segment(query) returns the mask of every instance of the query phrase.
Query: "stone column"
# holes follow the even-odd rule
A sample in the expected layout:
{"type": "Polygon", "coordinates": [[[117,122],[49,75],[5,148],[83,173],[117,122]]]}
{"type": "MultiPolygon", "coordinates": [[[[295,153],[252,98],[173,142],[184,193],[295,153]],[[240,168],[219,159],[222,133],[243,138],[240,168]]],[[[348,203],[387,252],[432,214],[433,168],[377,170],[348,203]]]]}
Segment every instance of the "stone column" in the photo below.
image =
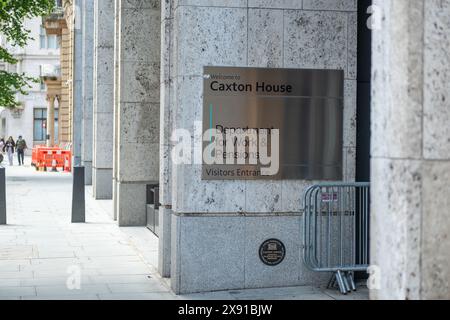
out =
{"type": "Polygon", "coordinates": [[[77,166],[81,165],[82,145],[82,126],[83,110],[82,87],[82,75],[83,71],[82,58],[83,31],[81,27],[83,21],[82,10],[84,2],[83,0],[74,0],[75,15],[74,19],[75,19],[73,35],[74,36],[73,61],[73,98],[72,123],[73,165],[77,166]]]}
{"type": "Polygon", "coordinates": [[[121,24],[120,15],[120,6],[121,0],[115,0],[114,3],[114,71],[114,110],[113,114],[114,120],[113,119],[114,124],[113,128],[114,132],[113,139],[113,210],[114,220],[118,220],[118,192],[117,194],[118,186],[118,153],[119,149],[118,142],[118,122],[119,118],[118,115],[119,105],[120,71],[119,67],[120,63],[120,48],[119,44],[121,24]]]}
{"type": "Polygon", "coordinates": [[[450,236],[449,198],[450,188],[450,111],[448,107],[450,96],[450,57],[447,52],[450,45],[450,0],[376,0],[375,4],[382,14],[380,28],[373,33],[372,146],[371,262],[374,266],[372,299],[448,299],[450,295],[450,236]]]}
{"type": "Polygon", "coordinates": [[[55,102],[56,96],[54,95],[50,95],[50,93],[47,97],[48,106],[47,107],[47,120],[46,124],[47,136],[47,147],[53,147],[55,143],[55,139],[54,135],[55,129],[55,102]]]}
{"type": "Polygon", "coordinates": [[[160,40],[161,36],[160,21],[160,1],[150,0],[137,1],[130,2],[120,1],[118,5],[118,16],[116,20],[118,27],[118,54],[116,58],[118,62],[118,94],[115,113],[116,133],[115,149],[116,157],[115,161],[116,171],[115,179],[117,184],[116,197],[116,207],[119,225],[123,226],[146,225],[146,205],[147,185],[158,183],[159,179],[159,140],[160,40]]]}
{"type": "Polygon", "coordinates": [[[94,133],[93,156],[93,191],[95,199],[112,199],[112,179],[113,155],[114,89],[114,0],[95,1],[94,18],[94,106],[93,121],[94,133]]]}
{"type": "Polygon", "coordinates": [[[159,240],[158,270],[161,276],[166,277],[170,277],[171,256],[171,225],[172,205],[171,182],[172,164],[170,155],[172,148],[171,135],[172,131],[171,110],[171,104],[173,91],[171,77],[171,44],[173,32],[173,6],[171,1],[162,1],[161,33],[162,37],[161,42],[161,54],[163,62],[161,66],[161,92],[160,129],[160,201],[161,205],[159,209],[159,225],[160,229],[159,240]]]}
{"type": "Polygon", "coordinates": [[[165,138],[161,140],[165,151],[161,153],[161,170],[165,170],[161,176],[162,204],[166,214],[172,216],[172,220],[162,219],[164,230],[170,229],[170,251],[164,246],[167,239],[165,230],[162,239],[163,256],[170,252],[171,259],[160,259],[162,275],[170,265],[171,287],[177,293],[253,288],[326,284],[329,275],[310,272],[302,262],[302,195],[307,187],[317,182],[302,180],[268,181],[262,180],[206,181],[201,178],[201,165],[175,164],[170,161],[171,151],[170,133],[174,129],[188,129],[193,137],[192,142],[201,144],[201,137],[193,124],[202,122],[203,104],[203,66],[219,66],[343,70],[345,75],[343,173],[345,181],[354,181],[355,164],[356,56],[357,20],[356,1],[337,1],[306,0],[300,1],[210,1],[195,2],[164,1],[166,6],[173,6],[165,20],[164,44],[169,46],[163,58],[164,91],[161,118],[170,123],[160,129],[165,138]],[[269,238],[280,239],[286,246],[286,259],[276,267],[263,265],[258,254],[260,245],[269,238]]]}
{"type": "Polygon", "coordinates": [[[92,185],[92,168],[93,122],[93,52],[94,46],[93,39],[94,17],[94,1],[85,0],[83,6],[82,11],[83,20],[82,27],[83,31],[82,40],[82,102],[83,106],[82,129],[82,143],[81,156],[82,164],[85,168],[85,181],[86,185],[92,185]]]}

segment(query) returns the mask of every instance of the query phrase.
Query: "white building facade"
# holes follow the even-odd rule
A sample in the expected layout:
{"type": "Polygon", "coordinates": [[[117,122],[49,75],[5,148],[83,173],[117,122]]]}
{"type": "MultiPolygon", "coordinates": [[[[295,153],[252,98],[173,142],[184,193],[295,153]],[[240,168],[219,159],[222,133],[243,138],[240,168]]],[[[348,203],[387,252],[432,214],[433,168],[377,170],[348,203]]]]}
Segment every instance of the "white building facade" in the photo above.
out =
{"type": "MultiPolygon", "coordinates": [[[[24,95],[18,94],[17,100],[22,104],[17,110],[10,110],[0,107],[0,137],[7,139],[10,135],[16,140],[20,134],[27,142],[29,148],[26,153],[31,155],[31,146],[39,144],[45,144],[46,128],[46,111],[47,107],[46,94],[46,89],[44,83],[31,83],[31,88],[27,89],[28,94],[24,95]]],[[[55,36],[47,36],[42,26],[42,18],[38,17],[26,21],[25,28],[31,31],[31,38],[25,48],[12,48],[5,43],[5,39],[1,39],[3,45],[6,45],[18,61],[16,65],[2,64],[0,68],[12,72],[23,73],[27,76],[39,79],[45,74],[58,72],[59,68],[59,39],[55,36]]],[[[55,112],[56,119],[59,112],[55,112]]],[[[57,121],[54,128],[57,130],[57,121]]]]}

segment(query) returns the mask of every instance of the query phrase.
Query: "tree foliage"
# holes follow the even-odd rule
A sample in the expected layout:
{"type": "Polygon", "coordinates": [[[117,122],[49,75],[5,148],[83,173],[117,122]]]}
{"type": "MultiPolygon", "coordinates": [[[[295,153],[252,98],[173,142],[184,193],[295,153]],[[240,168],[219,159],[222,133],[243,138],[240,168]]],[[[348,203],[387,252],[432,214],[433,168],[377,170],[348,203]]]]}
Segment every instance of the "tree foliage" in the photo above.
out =
{"type": "MultiPolygon", "coordinates": [[[[0,33],[6,40],[9,44],[15,47],[24,47],[31,38],[31,31],[25,28],[24,21],[34,17],[44,16],[50,13],[53,9],[55,0],[0,0],[0,33]]],[[[0,71],[0,107],[13,108],[17,107],[18,103],[15,98],[16,92],[26,94],[26,89],[30,87],[30,82],[36,82],[37,80],[22,74],[14,73],[6,71],[0,71]]],[[[16,64],[17,60],[7,49],[0,44],[0,60],[9,64],[16,64]]]]}

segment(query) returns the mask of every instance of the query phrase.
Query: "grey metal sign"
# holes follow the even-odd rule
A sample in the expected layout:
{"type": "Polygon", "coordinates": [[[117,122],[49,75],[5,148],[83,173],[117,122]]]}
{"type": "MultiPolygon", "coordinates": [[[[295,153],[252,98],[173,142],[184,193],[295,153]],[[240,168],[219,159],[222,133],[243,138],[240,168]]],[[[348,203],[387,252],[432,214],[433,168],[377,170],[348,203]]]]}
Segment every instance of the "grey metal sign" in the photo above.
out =
{"type": "MultiPolygon", "coordinates": [[[[204,67],[203,132],[212,129],[224,135],[223,152],[215,150],[215,157],[223,162],[212,163],[203,159],[202,180],[220,180],[271,179],[342,180],[343,114],[343,106],[344,76],[343,71],[335,70],[274,69],[262,68],[217,67],[204,67]],[[269,153],[274,142],[273,137],[269,135],[277,129],[279,133],[279,168],[275,174],[265,176],[261,173],[264,165],[260,163],[255,164],[249,160],[252,156],[260,160],[260,149],[255,153],[250,152],[253,136],[246,138],[246,153],[241,155],[227,152],[225,138],[226,134],[242,133],[256,133],[260,141],[259,133],[269,134],[266,145],[269,153]],[[235,158],[242,156],[248,160],[245,164],[231,163],[229,158],[235,158]]],[[[215,139],[204,140],[203,145],[204,152],[215,139]]],[[[233,142],[237,148],[239,142],[236,138],[233,142]]]]}

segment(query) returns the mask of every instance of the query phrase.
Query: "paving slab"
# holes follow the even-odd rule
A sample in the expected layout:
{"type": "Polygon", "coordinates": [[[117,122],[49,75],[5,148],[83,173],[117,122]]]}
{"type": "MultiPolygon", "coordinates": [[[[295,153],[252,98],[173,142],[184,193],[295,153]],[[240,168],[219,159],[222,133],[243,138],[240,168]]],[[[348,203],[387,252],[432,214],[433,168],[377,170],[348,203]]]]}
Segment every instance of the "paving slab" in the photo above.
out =
{"type": "Polygon", "coordinates": [[[36,291],[35,287],[27,287],[19,286],[17,287],[0,287],[0,299],[3,299],[3,297],[10,297],[29,296],[36,296],[36,291]]]}

